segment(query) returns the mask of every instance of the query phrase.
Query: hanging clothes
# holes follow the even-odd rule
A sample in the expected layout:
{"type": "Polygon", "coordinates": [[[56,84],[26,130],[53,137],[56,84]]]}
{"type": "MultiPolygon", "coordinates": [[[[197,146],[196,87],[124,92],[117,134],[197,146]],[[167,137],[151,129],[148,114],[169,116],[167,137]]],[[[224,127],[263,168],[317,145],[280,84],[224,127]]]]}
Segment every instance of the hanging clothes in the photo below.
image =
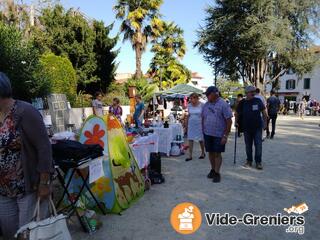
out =
{"type": "Polygon", "coordinates": [[[183,100],[183,107],[185,110],[188,106],[188,98],[186,95],[183,100]]]}
{"type": "Polygon", "coordinates": [[[167,109],[167,101],[168,100],[164,99],[164,109],[167,109]]]}

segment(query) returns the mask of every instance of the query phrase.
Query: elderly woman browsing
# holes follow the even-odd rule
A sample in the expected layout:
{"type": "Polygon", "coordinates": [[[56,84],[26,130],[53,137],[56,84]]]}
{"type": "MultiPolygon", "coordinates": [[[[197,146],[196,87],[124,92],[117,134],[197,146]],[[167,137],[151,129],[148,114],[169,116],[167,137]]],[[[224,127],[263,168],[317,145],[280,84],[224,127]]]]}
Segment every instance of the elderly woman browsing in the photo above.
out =
{"type": "MultiPolygon", "coordinates": [[[[43,206],[47,205],[47,200],[51,193],[50,182],[50,176],[54,169],[51,153],[51,147],[41,115],[33,106],[25,102],[13,99],[11,85],[8,78],[5,74],[0,72],[0,227],[5,239],[12,239],[18,228],[30,222],[32,219],[37,200],[40,198],[43,206]]],[[[45,214],[43,210],[42,214],[45,214]]]]}

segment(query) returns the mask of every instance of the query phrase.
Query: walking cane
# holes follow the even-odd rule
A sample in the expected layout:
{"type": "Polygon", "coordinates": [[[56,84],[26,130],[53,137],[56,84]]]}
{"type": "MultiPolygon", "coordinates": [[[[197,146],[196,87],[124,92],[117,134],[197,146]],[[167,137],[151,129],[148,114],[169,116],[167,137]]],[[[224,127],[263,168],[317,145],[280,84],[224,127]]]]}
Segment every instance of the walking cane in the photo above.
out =
{"type": "Polygon", "coordinates": [[[238,129],[236,126],[235,135],[235,139],[234,154],[234,166],[236,164],[236,160],[237,146],[237,141],[238,133],[238,129]]]}

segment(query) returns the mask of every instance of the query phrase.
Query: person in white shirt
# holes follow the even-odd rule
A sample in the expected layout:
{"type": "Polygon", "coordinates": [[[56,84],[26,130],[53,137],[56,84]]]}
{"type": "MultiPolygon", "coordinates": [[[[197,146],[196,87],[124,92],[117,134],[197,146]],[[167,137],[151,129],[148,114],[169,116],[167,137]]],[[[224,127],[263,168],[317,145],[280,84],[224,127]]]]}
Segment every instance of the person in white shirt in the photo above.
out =
{"type": "Polygon", "coordinates": [[[93,113],[95,115],[101,117],[103,116],[103,108],[102,97],[103,97],[101,93],[99,92],[98,91],[95,95],[95,99],[92,101],[93,113]]]}

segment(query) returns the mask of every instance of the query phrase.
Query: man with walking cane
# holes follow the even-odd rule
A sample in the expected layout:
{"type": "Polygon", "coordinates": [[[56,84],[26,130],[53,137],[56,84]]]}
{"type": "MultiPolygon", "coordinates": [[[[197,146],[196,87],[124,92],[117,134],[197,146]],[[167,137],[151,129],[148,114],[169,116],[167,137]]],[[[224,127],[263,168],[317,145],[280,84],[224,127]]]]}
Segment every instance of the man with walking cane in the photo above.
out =
{"type": "Polygon", "coordinates": [[[266,125],[268,117],[267,111],[265,106],[261,100],[255,97],[256,92],[256,88],[253,86],[248,86],[245,90],[246,94],[246,98],[240,108],[238,105],[236,117],[236,126],[238,126],[239,116],[240,115],[242,119],[243,128],[246,147],[247,161],[244,167],[252,167],[253,159],[253,152],[252,148],[254,143],[255,149],[255,155],[254,159],[256,163],[256,167],[259,171],[263,169],[262,164],[262,135],[263,129],[266,129],[266,125]]]}
{"type": "Polygon", "coordinates": [[[237,141],[238,133],[238,129],[236,126],[235,135],[235,139],[234,154],[234,166],[236,164],[236,160],[237,146],[237,141]]]}

